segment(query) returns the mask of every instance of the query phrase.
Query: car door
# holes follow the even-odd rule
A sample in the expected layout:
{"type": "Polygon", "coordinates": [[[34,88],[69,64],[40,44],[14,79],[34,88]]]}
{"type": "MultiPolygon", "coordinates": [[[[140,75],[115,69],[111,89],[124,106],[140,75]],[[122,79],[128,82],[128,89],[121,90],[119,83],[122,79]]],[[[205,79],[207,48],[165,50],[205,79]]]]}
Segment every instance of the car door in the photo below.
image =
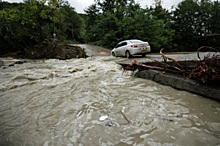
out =
{"type": "Polygon", "coordinates": [[[118,52],[119,51],[121,56],[124,56],[125,54],[126,49],[127,45],[127,42],[122,42],[120,47],[118,48],[118,52]]]}
{"type": "Polygon", "coordinates": [[[115,49],[114,52],[116,56],[120,56],[121,55],[120,52],[119,48],[120,48],[122,43],[120,43],[122,42],[118,43],[114,49],[115,49]]]}

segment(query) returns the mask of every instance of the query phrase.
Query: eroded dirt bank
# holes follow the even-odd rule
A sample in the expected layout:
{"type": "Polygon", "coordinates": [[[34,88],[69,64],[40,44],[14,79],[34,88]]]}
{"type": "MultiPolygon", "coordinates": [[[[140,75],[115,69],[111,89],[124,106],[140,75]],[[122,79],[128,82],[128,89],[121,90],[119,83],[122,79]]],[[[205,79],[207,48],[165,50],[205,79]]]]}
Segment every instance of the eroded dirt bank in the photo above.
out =
{"type": "Polygon", "coordinates": [[[76,58],[83,58],[87,57],[86,52],[80,47],[76,45],[71,45],[60,43],[58,43],[54,42],[56,43],[51,43],[47,44],[37,45],[30,49],[31,48],[22,50],[24,51],[13,52],[5,54],[1,54],[1,57],[9,57],[18,58],[35,59],[60,59],[62,60],[76,58]]]}

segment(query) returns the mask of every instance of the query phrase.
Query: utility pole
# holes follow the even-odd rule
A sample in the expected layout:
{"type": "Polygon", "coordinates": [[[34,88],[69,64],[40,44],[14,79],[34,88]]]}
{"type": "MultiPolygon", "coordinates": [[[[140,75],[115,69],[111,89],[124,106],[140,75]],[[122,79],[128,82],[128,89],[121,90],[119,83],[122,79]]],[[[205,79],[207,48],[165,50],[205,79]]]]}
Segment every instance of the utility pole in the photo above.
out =
{"type": "Polygon", "coordinates": [[[155,7],[160,7],[162,4],[162,0],[154,0],[155,4],[155,7]]]}

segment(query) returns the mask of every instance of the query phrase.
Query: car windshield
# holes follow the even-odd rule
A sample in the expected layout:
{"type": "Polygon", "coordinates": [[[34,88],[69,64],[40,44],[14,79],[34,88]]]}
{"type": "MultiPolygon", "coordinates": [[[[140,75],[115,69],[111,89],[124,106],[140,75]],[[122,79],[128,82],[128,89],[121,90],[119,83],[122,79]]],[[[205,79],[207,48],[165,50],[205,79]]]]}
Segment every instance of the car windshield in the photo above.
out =
{"type": "Polygon", "coordinates": [[[137,43],[142,43],[144,41],[138,40],[130,40],[130,43],[134,44],[137,43]]]}

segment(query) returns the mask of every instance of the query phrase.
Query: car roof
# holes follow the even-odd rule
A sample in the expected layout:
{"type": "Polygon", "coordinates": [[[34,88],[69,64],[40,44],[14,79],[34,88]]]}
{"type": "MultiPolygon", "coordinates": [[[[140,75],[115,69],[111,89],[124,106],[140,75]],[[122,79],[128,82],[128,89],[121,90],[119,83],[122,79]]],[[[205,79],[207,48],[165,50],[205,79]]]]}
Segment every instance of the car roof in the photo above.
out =
{"type": "Polygon", "coordinates": [[[135,39],[132,39],[128,40],[124,40],[127,41],[143,41],[141,40],[135,39]]]}
{"type": "Polygon", "coordinates": [[[124,40],[118,43],[126,42],[135,41],[143,41],[141,40],[135,39],[131,39],[129,40],[124,40]]]}

